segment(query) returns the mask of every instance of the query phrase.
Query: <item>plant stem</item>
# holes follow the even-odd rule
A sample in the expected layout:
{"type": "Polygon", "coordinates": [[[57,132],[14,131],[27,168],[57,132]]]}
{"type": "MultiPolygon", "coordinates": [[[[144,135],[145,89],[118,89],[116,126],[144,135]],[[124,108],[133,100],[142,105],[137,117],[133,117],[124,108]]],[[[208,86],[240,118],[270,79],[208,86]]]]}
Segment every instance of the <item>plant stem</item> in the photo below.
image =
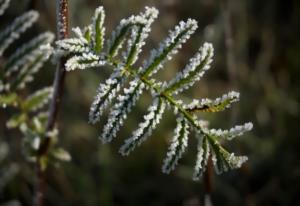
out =
{"type": "MultiPolygon", "coordinates": [[[[46,127],[46,131],[50,131],[53,130],[55,125],[63,92],[65,77],[65,70],[64,66],[66,61],[66,57],[61,57],[58,61],[55,74],[53,86],[54,90],[52,99],[50,103],[49,114],[48,121],[46,127]]],[[[42,142],[38,150],[36,165],[36,183],[34,201],[34,206],[44,206],[45,184],[45,175],[41,164],[41,160],[45,155],[46,157],[51,141],[50,137],[45,137],[42,142]]],[[[56,8],[57,36],[58,40],[64,39],[68,37],[68,0],[56,0],[56,8]]]]}
{"type": "Polygon", "coordinates": [[[204,194],[203,205],[206,206],[212,206],[211,196],[212,188],[212,173],[213,175],[212,166],[212,161],[211,156],[210,156],[207,163],[207,167],[205,172],[204,173],[203,179],[204,187],[204,194]]]}

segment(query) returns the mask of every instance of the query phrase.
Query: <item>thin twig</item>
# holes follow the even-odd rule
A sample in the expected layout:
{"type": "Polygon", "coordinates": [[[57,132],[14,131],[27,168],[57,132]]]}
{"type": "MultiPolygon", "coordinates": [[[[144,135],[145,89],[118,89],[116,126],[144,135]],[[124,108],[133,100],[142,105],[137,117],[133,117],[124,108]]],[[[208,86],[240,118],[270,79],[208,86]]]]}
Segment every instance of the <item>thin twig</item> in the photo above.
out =
{"type": "Polygon", "coordinates": [[[212,206],[211,196],[212,190],[212,181],[213,169],[212,160],[210,156],[207,163],[206,172],[205,170],[203,178],[204,188],[204,192],[203,205],[206,206],[212,206]]]}
{"type": "MultiPolygon", "coordinates": [[[[54,91],[52,99],[50,103],[49,114],[48,123],[47,121],[46,131],[51,131],[55,126],[56,121],[63,92],[65,76],[65,70],[64,66],[66,61],[66,57],[62,57],[58,60],[57,69],[56,67],[55,77],[53,85],[54,91]]],[[[36,179],[37,177],[36,183],[34,201],[34,205],[39,206],[43,206],[44,204],[45,185],[44,172],[41,163],[41,159],[47,154],[51,141],[49,137],[45,137],[41,144],[41,145],[38,151],[38,155],[36,165],[36,179]]],[[[57,30],[57,38],[60,40],[68,37],[68,0],[56,0],[57,30]]]]}

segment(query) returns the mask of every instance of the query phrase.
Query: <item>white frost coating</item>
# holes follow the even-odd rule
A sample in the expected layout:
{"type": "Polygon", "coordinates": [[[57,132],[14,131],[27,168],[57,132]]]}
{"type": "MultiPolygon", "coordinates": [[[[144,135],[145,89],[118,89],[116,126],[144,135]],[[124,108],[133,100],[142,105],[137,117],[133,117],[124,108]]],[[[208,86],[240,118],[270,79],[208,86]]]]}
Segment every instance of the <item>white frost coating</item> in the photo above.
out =
{"type": "Polygon", "coordinates": [[[70,53],[86,53],[90,52],[90,48],[88,47],[88,43],[86,39],[84,38],[67,38],[69,39],[65,39],[56,41],[56,44],[58,48],[58,50],[60,50],[65,51],[63,52],[67,54],[70,53]]]}
{"type": "Polygon", "coordinates": [[[178,51],[182,46],[182,44],[186,42],[195,31],[197,28],[197,21],[192,19],[188,19],[186,22],[182,21],[176,26],[174,30],[169,32],[169,36],[165,39],[163,43],[161,43],[158,49],[156,49],[152,50],[150,56],[149,60],[144,62],[143,67],[141,70],[142,74],[149,73],[148,76],[150,76],[154,74],[160,69],[161,69],[165,61],[170,60],[171,60],[173,55],[177,53],[178,51]],[[167,56],[163,59],[159,59],[165,55],[167,56]],[[158,65],[156,65],[156,61],[160,61],[158,65]],[[150,73],[149,69],[151,69],[150,73]]]}
{"type": "Polygon", "coordinates": [[[128,138],[129,139],[125,140],[125,144],[120,148],[119,152],[123,155],[129,155],[130,152],[133,151],[136,146],[140,146],[140,144],[146,140],[152,133],[152,132],[156,127],[159,123],[161,119],[166,106],[165,102],[161,99],[160,98],[156,98],[152,104],[148,109],[148,114],[144,116],[144,120],[143,122],[139,124],[139,128],[133,132],[133,133],[132,137],[128,138]]]}
{"type": "Polygon", "coordinates": [[[92,31],[91,36],[92,34],[92,42],[94,46],[99,43],[95,40],[99,37],[100,37],[100,48],[103,48],[104,38],[105,33],[105,29],[103,25],[104,24],[105,14],[104,8],[101,6],[95,10],[94,18],[93,16],[92,20],[93,24],[92,22],[93,28],[92,26],[92,31]],[[97,34],[96,28],[99,28],[100,30],[100,34],[97,34]],[[100,17],[100,20],[97,26],[97,21],[100,17]],[[96,36],[99,35],[101,36],[96,36]]]}
{"type": "Polygon", "coordinates": [[[126,28],[130,29],[130,27],[138,25],[146,25],[148,21],[142,16],[135,16],[133,15],[126,19],[122,19],[117,27],[115,31],[112,32],[112,36],[110,40],[108,40],[108,50],[111,56],[114,57],[116,54],[117,56],[118,51],[122,46],[124,42],[125,39],[124,36],[120,36],[123,35],[127,35],[121,32],[126,28]],[[117,41],[118,39],[118,43],[117,41]],[[113,52],[112,50],[113,48],[113,52]]]}
{"type": "Polygon", "coordinates": [[[182,72],[177,73],[176,77],[169,82],[165,89],[167,90],[171,90],[173,94],[177,94],[182,91],[187,89],[192,86],[195,82],[200,80],[200,79],[210,67],[210,63],[211,64],[214,51],[212,44],[206,42],[199,50],[189,61],[189,62],[182,72]],[[178,86],[175,89],[174,86],[178,86]],[[188,81],[184,82],[182,82],[186,80],[188,81]],[[176,85],[180,84],[180,86],[176,85]]]}
{"type": "Polygon", "coordinates": [[[244,162],[245,163],[248,159],[248,157],[246,156],[235,156],[234,153],[231,153],[228,158],[225,159],[229,162],[232,169],[240,168],[244,162]]]}
{"type": "Polygon", "coordinates": [[[50,44],[54,40],[54,36],[51,32],[47,32],[42,34],[41,34],[24,45],[11,55],[8,60],[5,66],[5,76],[8,77],[13,73],[17,71],[22,67],[27,64],[28,64],[37,56],[41,54],[41,50],[40,46],[50,44]]]}
{"type": "Polygon", "coordinates": [[[239,136],[243,135],[244,133],[249,131],[252,130],[253,126],[254,125],[250,122],[249,122],[242,125],[238,125],[234,127],[229,130],[214,129],[210,129],[208,133],[209,133],[209,135],[215,136],[226,139],[227,140],[231,140],[236,137],[239,136]]]}
{"type": "Polygon", "coordinates": [[[141,13],[140,16],[145,19],[145,24],[134,27],[132,32],[131,33],[131,38],[128,40],[127,51],[124,55],[124,59],[128,58],[131,52],[133,52],[133,56],[131,57],[131,61],[127,63],[131,65],[135,63],[138,57],[138,56],[142,50],[142,48],[145,44],[145,41],[147,37],[148,37],[151,30],[151,25],[157,17],[158,15],[158,10],[154,8],[145,7],[146,10],[145,13],[141,13]],[[132,50],[134,46],[135,51],[132,51],[132,50]],[[141,30],[141,31],[138,30],[142,29],[141,30]]]}
{"type": "Polygon", "coordinates": [[[83,69],[102,66],[106,64],[106,61],[102,60],[101,60],[100,56],[98,56],[92,53],[83,53],[82,56],[75,56],[71,58],[67,61],[65,65],[66,67],[66,71],[71,71],[77,69],[83,69]]]}
{"type": "Polygon", "coordinates": [[[182,156],[186,149],[188,144],[189,126],[189,125],[186,119],[181,116],[177,119],[177,125],[175,129],[175,133],[170,146],[162,167],[162,172],[168,174],[173,170],[174,170],[176,165],[177,165],[178,161],[182,156]]]}
{"type": "Polygon", "coordinates": [[[15,40],[19,38],[20,34],[27,30],[28,28],[32,26],[32,25],[38,18],[38,13],[34,11],[30,11],[17,18],[16,18],[7,28],[0,32],[0,55],[1,57],[3,53],[6,48],[15,40]]]}
{"type": "Polygon", "coordinates": [[[212,112],[213,110],[217,112],[225,109],[230,107],[232,103],[239,101],[240,94],[238,92],[232,91],[228,93],[221,96],[223,97],[219,97],[213,100],[212,99],[204,98],[200,100],[194,99],[191,103],[187,104],[184,105],[184,108],[190,110],[200,110],[205,108],[203,107],[210,108],[212,112]]]}
{"type": "Polygon", "coordinates": [[[194,181],[198,181],[201,177],[206,169],[206,168],[210,153],[210,148],[209,143],[206,138],[208,137],[199,136],[198,139],[198,150],[196,164],[194,169],[193,178],[194,181]]]}
{"type": "Polygon", "coordinates": [[[233,153],[221,153],[222,159],[217,158],[215,153],[214,151],[213,158],[214,167],[215,169],[217,174],[221,174],[221,173],[229,171],[231,169],[237,169],[241,167],[243,163],[245,163],[248,159],[248,157],[246,156],[235,156],[235,154],[233,153]]]}
{"type": "Polygon", "coordinates": [[[113,107],[110,112],[108,119],[108,121],[104,127],[103,131],[100,137],[100,138],[104,143],[109,142],[115,137],[120,128],[123,124],[125,119],[126,119],[128,114],[136,103],[136,102],[139,98],[145,86],[145,84],[140,81],[138,77],[130,82],[129,88],[125,88],[124,90],[124,94],[119,96],[118,97],[118,101],[113,107]]]}
{"type": "Polygon", "coordinates": [[[1,0],[0,3],[0,17],[8,7],[10,2],[10,0],[1,0]]]}
{"type": "Polygon", "coordinates": [[[120,89],[124,84],[125,80],[121,75],[120,67],[124,67],[121,64],[116,70],[106,81],[103,85],[101,82],[97,90],[97,95],[96,95],[92,104],[90,108],[89,117],[89,122],[93,124],[94,124],[100,120],[100,117],[105,109],[108,107],[111,102],[116,96],[120,89]]]}

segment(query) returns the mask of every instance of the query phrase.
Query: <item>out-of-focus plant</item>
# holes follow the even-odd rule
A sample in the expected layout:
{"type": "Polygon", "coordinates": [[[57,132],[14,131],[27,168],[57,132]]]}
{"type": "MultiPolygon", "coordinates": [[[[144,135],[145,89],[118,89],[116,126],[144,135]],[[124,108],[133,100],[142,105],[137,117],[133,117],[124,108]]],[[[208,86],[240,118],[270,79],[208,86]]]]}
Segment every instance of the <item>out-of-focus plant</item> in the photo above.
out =
{"type": "MultiPolygon", "coordinates": [[[[10,129],[16,128],[20,130],[23,135],[24,150],[28,159],[32,161],[36,161],[37,152],[41,142],[41,138],[48,137],[52,138],[52,145],[54,145],[57,133],[56,129],[49,131],[46,130],[46,124],[48,117],[47,109],[44,106],[48,104],[53,91],[52,87],[45,87],[29,95],[25,95],[22,91],[29,82],[33,81],[35,75],[49,58],[53,51],[50,45],[54,39],[54,35],[50,32],[43,33],[35,37],[21,46],[10,55],[3,55],[6,49],[18,39],[22,36],[21,35],[37,21],[39,14],[35,11],[28,11],[14,20],[14,21],[0,31],[0,56],[1,60],[0,69],[1,74],[0,79],[0,104],[3,110],[9,107],[13,114],[6,122],[6,127],[10,129]]],[[[46,167],[49,157],[65,160],[69,159],[69,155],[61,148],[52,147],[50,154],[39,159],[43,168],[46,167]]],[[[2,0],[0,3],[0,14],[3,14],[5,9],[9,6],[9,0],[2,0]]]]}
{"type": "Polygon", "coordinates": [[[213,55],[213,46],[209,43],[204,43],[181,72],[177,73],[175,78],[167,82],[161,82],[153,78],[153,74],[163,67],[166,62],[172,58],[197,29],[197,21],[190,19],[179,23],[175,28],[169,32],[169,36],[160,44],[158,48],[151,51],[150,59],[144,61],[143,66],[134,66],[149,34],[151,25],[158,16],[158,11],[154,8],[146,8],[144,12],[122,20],[107,42],[106,48],[104,48],[105,36],[104,20],[105,16],[103,7],[98,7],[95,12],[91,24],[82,29],[74,28],[75,37],[57,41],[57,54],[69,56],[65,66],[68,71],[77,69],[96,68],[103,66],[109,66],[112,70],[112,74],[105,82],[100,84],[90,110],[89,117],[89,122],[94,123],[98,122],[104,110],[111,107],[107,122],[100,136],[102,142],[107,143],[117,136],[117,133],[143,92],[147,89],[152,95],[152,103],[144,117],[144,121],[139,124],[139,128],[133,132],[132,136],[126,140],[124,145],[120,149],[120,154],[127,155],[148,138],[158,125],[166,108],[171,109],[176,117],[177,123],[174,136],[162,168],[164,173],[169,173],[173,170],[187,148],[189,133],[193,129],[198,142],[198,152],[193,179],[198,180],[206,169],[209,158],[211,157],[217,173],[240,167],[247,160],[247,156],[237,156],[233,153],[228,152],[220,143],[225,140],[230,140],[252,129],[252,123],[247,123],[234,127],[229,130],[209,129],[208,124],[199,114],[203,112],[218,112],[230,107],[233,102],[239,101],[239,93],[232,91],[216,99],[194,99],[190,102],[185,102],[179,99],[177,95],[190,87],[203,76],[210,67],[213,55]],[[127,47],[123,48],[124,43],[127,47]]]}

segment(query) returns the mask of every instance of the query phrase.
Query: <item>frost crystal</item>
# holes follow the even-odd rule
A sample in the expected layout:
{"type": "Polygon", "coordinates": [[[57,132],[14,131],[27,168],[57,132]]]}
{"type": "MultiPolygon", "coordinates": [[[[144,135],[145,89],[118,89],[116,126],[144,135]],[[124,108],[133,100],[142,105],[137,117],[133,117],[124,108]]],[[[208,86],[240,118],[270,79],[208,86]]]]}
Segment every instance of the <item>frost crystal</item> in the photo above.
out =
{"type": "Polygon", "coordinates": [[[243,135],[244,133],[249,131],[252,130],[253,126],[254,125],[250,122],[249,122],[242,125],[238,125],[234,127],[229,130],[225,130],[217,129],[219,130],[214,129],[210,129],[209,132],[210,135],[226,139],[227,140],[231,140],[236,137],[239,136],[243,135]]]}
{"type": "Polygon", "coordinates": [[[71,58],[66,62],[65,67],[66,65],[66,70],[69,71],[77,69],[84,69],[89,68],[98,67],[102,66],[106,64],[106,61],[100,59],[100,57],[92,53],[83,53],[82,56],[75,56],[71,58]]]}
{"type": "MultiPolygon", "coordinates": [[[[140,15],[136,16],[132,15],[132,16],[126,19],[122,19],[119,25],[117,26],[116,31],[113,31],[111,39],[108,42],[108,52],[111,57],[113,57],[117,55],[118,51],[122,46],[125,40],[127,33],[131,29],[136,26],[141,26],[149,24],[151,20],[145,19],[144,15],[140,15]]],[[[134,33],[137,30],[133,30],[134,33]]]]}
{"type": "Polygon", "coordinates": [[[98,120],[99,122],[100,117],[104,110],[108,107],[111,102],[116,96],[120,89],[123,85],[125,81],[124,82],[124,77],[121,76],[121,72],[118,68],[106,81],[104,84],[102,82],[99,86],[97,91],[97,95],[95,96],[94,100],[90,109],[89,118],[89,122],[95,124],[98,120]]]}
{"type": "Polygon", "coordinates": [[[186,149],[188,142],[188,138],[189,132],[188,130],[189,126],[187,121],[183,117],[179,117],[177,120],[177,126],[175,129],[175,133],[168,151],[167,156],[164,161],[164,163],[162,169],[163,173],[169,174],[173,169],[174,171],[176,164],[177,166],[178,161],[182,156],[186,149]]]}
{"type": "Polygon", "coordinates": [[[145,44],[145,41],[149,34],[151,30],[151,25],[157,17],[158,16],[158,12],[159,11],[154,8],[152,8],[146,7],[146,9],[145,13],[141,13],[140,15],[145,21],[145,23],[134,27],[132,32],[131,33],[131,37],[128,41],[127,49],[127,53],[124,56],[126,57],[123,59],[127,59],[126,62],[127,65],[131,65],[135,63],[137,59],[139,54],[142,50],[142,48],[145,44]]]}
{"type": "Polygon", "coordinates": [[[148,114],[144,116],[144,122],[140,123],[138,129],[134,131],[132,137],[126,140],[124,145],[120,148],[120,153],[123,155],[127,155],[132,151],[133,151],[137,144],[137,146],[138,146],[148,138],[152,133],[152,132],[156,127],[160,121],[160,120],[165,109],[166,104],[165,103],[161,98],[156,98],[153,103],[148,109],[148,114]]]}
{"type": "Polygon", "coordinates": [[[64,51],[66,54],[71,53],[86,53],[90,52],[90,48],[88,46],[88,42],[86,39],[82,38],[68,38],[70,39],[65,39],[57,41],[56,44],[60,50],[64,51]]]}
{"type": "Polygon", "coordinates": [[[118,98],[118,102],[112,108],[108,118],[108,121],[104,127],[103,132],[101,135],[100,139],[104,142],[110,142],[116,135],[120,128],[123,124],[125,119],[126,119],[128,114],[136,103],[136,102],[140,96],[145,86],[144,83],[140,82],[138,78],[130,82],[130,84],[129,88],[125,88],[124,90],[124,94],[119,96],[118,98]]]}
{"type": "Polygon", "coordinates": [[[202,135],[198,137],[198,146],[197,148],[198,150],[196,164],[194,169],[193,180],[196,181],[200,179],[206,169],[206,167],[209,157],[210,153],[210,149],[209,144],[206,137],[202,137],[204,136],[202,135]]]}
{"type": "Polygon", "coordinates": [[[239,99],[240,94],[237,92],[232,91],[227,94],[225,94],[221,97],[219,97],[213,100],[206,98],[204,98],[200,100],[195,99],[189,104],[184,105],[184,108],[189,111],[194,112],[198,111],[205,112],[219,112],[225,110],[225,109],[230,107],[232,103],[237,102],[239,99]]]}
{"type": "Polygon", "coordinates": [[[95,52],[98,53],[100,52],[103,47],[104,38],[105,30],[104,25],[103,27],[104,22],[105,14],[104,10],[102,6],[99,6],[95,11],[95,12],[92,22],[93,20],[92,26],[93,24],[92,31],[92,43],[94,47],[95,52]]]}
{"type": "Polygon", "coordinates": [[[207,71],[210,67],[211,61],[212,63],[213,52],[213,48],[212,44],[208,43],[204,43],[204,44],[195,55],[192,59],[191,57],[189,64],[185,67],[183,71],[179,73],[177,73],[176,77],[170,81],[165,90],[167,92],[171,92],[175,94],[176,94],[190,87],[204,75],[205,71],[207,71]]]}
{"type": "Polygon", "coordinates": [[[165,40],[164,42],[160,44],[159,48],[151,51],[151,55],[149,60],[148,61],[144,63],[143,68],[141,72],[143,77],[144,76],[150,76],[154,74],[160,69],[162,68],[163,64],[166,60],[170,60],[172,59],[172,55],[176,54],[181,47],[183,43],[185,43],[195,31],[197,28],[197,23],[195,20],[189,19],[188,18],[187,22],[181,21],[175,28],[175,30],[169,32],[169,36],[165,40]]]}

